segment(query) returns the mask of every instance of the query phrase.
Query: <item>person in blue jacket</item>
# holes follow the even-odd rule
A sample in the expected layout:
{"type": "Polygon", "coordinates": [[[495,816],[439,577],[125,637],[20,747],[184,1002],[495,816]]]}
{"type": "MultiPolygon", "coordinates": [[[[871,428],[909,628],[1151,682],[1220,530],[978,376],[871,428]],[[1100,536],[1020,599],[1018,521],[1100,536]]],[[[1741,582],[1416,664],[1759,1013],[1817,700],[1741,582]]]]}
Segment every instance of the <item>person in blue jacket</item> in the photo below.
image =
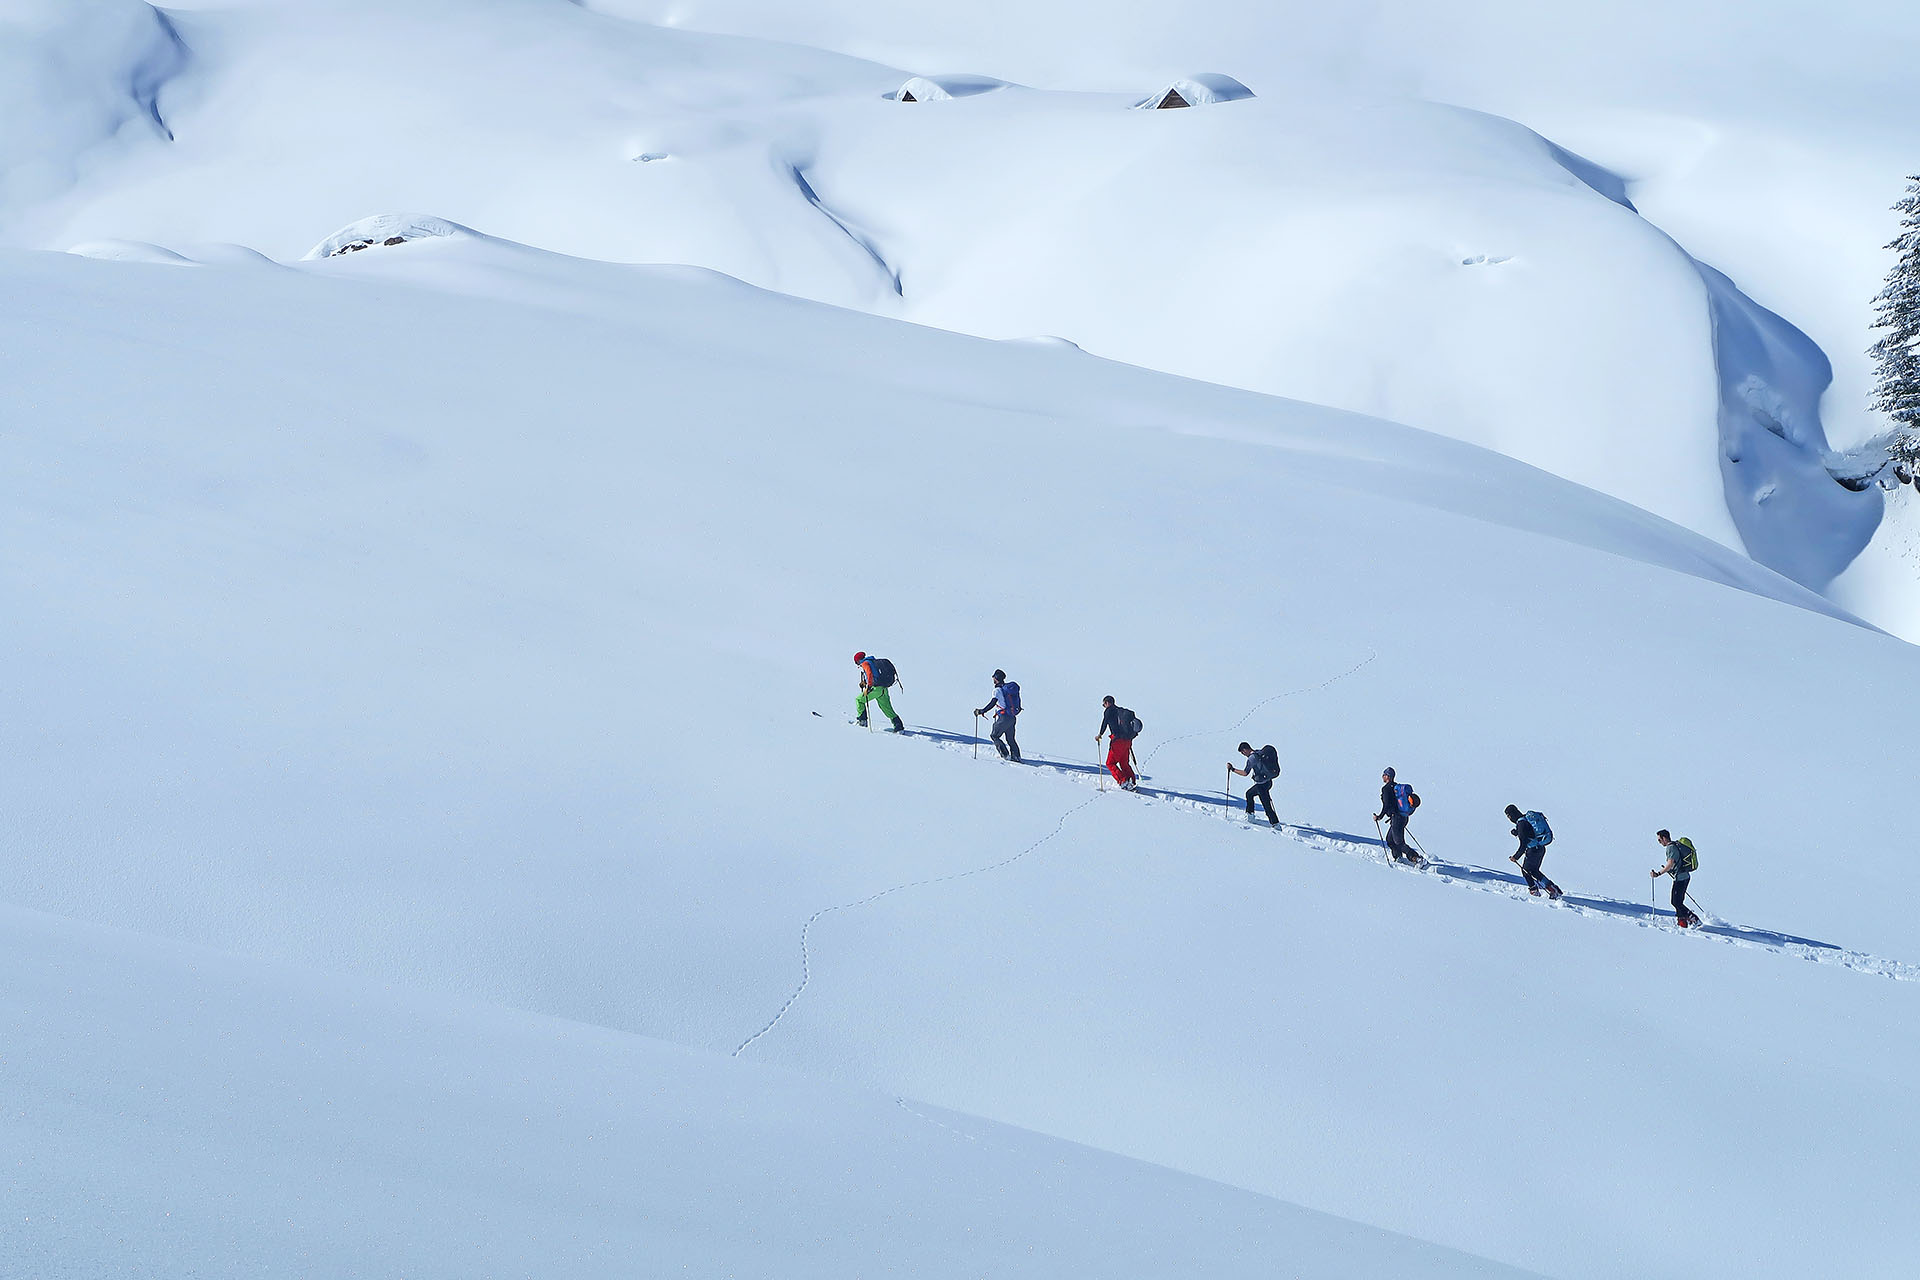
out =
{"type": "Polygon", "coordinates": [[[1539,829],[1545,825],[1544,819],[1537,825],[1515,805],[1509,804],[1505,809],[1505,816],[1515,824],[1511,832],[1519,840],[1519,847],[1509,860],[1519,864],[1532,896],[1539,896],[1543,888],[1550,899],[1560,899],[1563,891],[1541,872],[1541,863],[1551,834],[1539,829]]]}

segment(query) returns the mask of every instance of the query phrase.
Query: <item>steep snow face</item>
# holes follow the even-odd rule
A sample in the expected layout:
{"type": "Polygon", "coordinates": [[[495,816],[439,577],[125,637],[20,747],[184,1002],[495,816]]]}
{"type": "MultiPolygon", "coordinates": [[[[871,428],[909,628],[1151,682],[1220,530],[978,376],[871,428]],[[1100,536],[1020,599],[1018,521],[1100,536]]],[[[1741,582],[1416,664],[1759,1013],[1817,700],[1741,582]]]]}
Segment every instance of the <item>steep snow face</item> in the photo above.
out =
{"type": "MultiPolygon", "coordinates": [[[[289,3],[181,16],[196,52],[180,140],[93,180],[32,243],[235,241],[291,257],[333,228],[382,210],[422,208],[523,241],[597,258],[702,264],[778,290],[999,338],[1049,333],[1133,363],[1385,416],[1501,450],[1674,519],[1819,589],[1869,541],[1882,500],[1833,483],[1816,406],[1826,363],[1781,320],[1765,350],[1729,336],[1764,314],[1625,207],[1622,182],[1502,119],[1279,76],[1220,111],[1128,112],[1165,77],[1136,80],[1127,93],[975,92],[998,81],[939,74],[937,111],[904,110],[902,72],[822,52],[654,27],[541,0],[475,7],[414,0],[400,5],[289,3]]],[[[1214,73],[1186,78],[1196,99],[1238,98],[1241,82],[1214,73]]]]}
{"type": "MultiPolygon", "coordinates": [[[[1056,344],[987,342],[759,292],[709,273],[565,260],[472,233],[278,267],[170,266],[6,253],[0,415],[23,422],[1,475],[1,810],[10,816],[0,900],[80,918],[663,1038],[1019,1125],[1510,1264],[1562,1275],[1872,1273],[1920,1247],[1905,1213],[1914,1015],[1916,943],[1905,858],[1832,822],[1903,794],[1911,728],[1856,716],[1920,675],[1914,652],[1710,540],[1496,454],[1392,424],[1133,369],[1056,344]],[[1283,834],[1225,824],[1211,798],[1241,737],[1281,748],[1283,834]],[[1370,856],[1379,769],[1392,763],[1426,798],[1415,829],[1446,875],[1393,874],[1370,856]],[[1701,843],[1700,897],[1722,932],[1673,937],[1650,904],[1658,825],[1701,843]],[[1146,794],[1095,791],[1089,739],[1105,692],[1143,715],[1146,794]],[[972,759],[965,735],[994,665],[1022,681],[1028,770],[972,759]],[[1507,801],[1547,811],[1559,835],[1548,866],[1571,900],[1550,908],[1503,878],[1507,801]],[[945,733],[901,740],[848,727],[855,648],[897,660],[907,721],[945,733]]],[[[95,1126],[68,1211],[101,1230],[118,1169],[121,1124],[95,1126]]],[[[30,1068],[42,1083],[68,1075],[75,1023],[34,1015],[30,1068]]],[[[381,1117],[382,1085],[351,1085],[340,1107],[381,1117]]],[[[423,1106],[427,1135],[477,1125],[423,1106]]],[[[1016,1174],[991,1163],[954,1169],[962,1184],[1016,1174]]],[[[218,1187],[229,1146],[195,1147],[218,1187]]],[[[532,1133],[522,1151],[541,1169],[558,1157],[532,1133]]],[[[625,1147],[594,1173],[626,1186],[625,1147]]],[[[269,1019],[255,1046],[308,1024],[269,1019]]],[[[689,1114],[737,1105],[695,1090],[689,1114]]]]}

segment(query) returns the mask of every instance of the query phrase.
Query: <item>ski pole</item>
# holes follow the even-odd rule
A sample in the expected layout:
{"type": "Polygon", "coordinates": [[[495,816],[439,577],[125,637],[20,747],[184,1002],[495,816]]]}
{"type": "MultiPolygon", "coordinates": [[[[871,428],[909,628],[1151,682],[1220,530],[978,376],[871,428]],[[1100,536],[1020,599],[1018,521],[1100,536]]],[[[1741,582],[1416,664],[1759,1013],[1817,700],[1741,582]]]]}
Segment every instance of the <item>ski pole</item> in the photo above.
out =
{"type": "Polygon", "coordinates": [[[975,760],[978,760],[979,733],[979,713],[976,711],[973,718],[973,755],[975,760]]]}
{"type": "Polygon", "coordinates": [[[1223,786],[1223,792],[1226,798],[1225,802],[1230,811],[1232,807],[1231,778],[1232,774],[1232,767],[1229,763],[1226,768],[1225,782],[1223,786]]]}
{"type": "Polygon", "coordinates": [[[1683,895],[1687,901],[1691,903],[1700,916],[1706,916],[1710,915],[1700,903],[1692,895],[1690,889],[1683,891],[1683,895]]]}

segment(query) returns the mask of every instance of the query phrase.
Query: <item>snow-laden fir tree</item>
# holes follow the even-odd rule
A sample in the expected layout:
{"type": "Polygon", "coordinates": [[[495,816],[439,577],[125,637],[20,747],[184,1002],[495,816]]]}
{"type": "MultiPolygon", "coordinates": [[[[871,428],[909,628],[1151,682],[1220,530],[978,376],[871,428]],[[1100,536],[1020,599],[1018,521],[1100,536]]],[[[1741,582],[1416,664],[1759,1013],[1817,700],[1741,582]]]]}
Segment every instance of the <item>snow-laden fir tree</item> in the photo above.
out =
{"type": "Polygon", "coordinates": [[[1900,232],[1887,247],[1897,255],[1884,286],[1876,298],[1874,328],[1887,331],[1869,350],[1877,366],[1872,406],[1892,418],[1898,430],[1889,448],[1896,460],[1911,467],[1920,462],[1920,176],[1912,176],[1906,193],[1892,208],[1901,215],[1900,232]]]}

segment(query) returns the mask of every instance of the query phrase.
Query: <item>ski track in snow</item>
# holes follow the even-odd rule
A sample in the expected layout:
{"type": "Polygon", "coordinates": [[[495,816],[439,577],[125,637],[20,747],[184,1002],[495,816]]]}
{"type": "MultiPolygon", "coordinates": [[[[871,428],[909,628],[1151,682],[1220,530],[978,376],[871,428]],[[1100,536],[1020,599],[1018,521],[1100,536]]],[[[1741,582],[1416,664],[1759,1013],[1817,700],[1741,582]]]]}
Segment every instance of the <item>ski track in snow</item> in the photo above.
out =
{"type": "MultiPolygon", "coordinates": [[[[1920,981],[1920,964],[1847,949],[1840,945],[1755,926],[1734,924],[1711,914],[1694,902],[1694,910],[1707,924],[1685,932],[1692,935],[1902,981],[1920,981]]],[[[1280,831],[1307,848],[1367,859],[1392,869],[1433,877],[1447,884],[1525,901],[1532,899],[1522,876],[1472,864],[1446,861],[1428,854],[1426,868],[1399,868],[1388,859],[1383,840],[1282,820],[1280,831]]],[[[1545,905],[1588,918],[1626,921],[1642,928],[1671,928],[1668,908],[1595,895],[1566,892],[1559,901],[1543,900],[1545,905]]],[[[1134,793],[1150,803],[1161,801],[1254,832],[1265,823],[1246,824],[1238,804],[1218,795],[1143,786],[1134,793]]],[[[922,729],[916,733],[947,751],[962,752],[972,744],[968,736],[947,731],[922,729]]],[[[1070,775],[1092,772],[1090,765],[1034,758],[1031,763],[1070,775]]]]}
{"type": "MultiPolygon", "coordinates": [[[[815,927],[830,915],[869,906],[901,892],[955,882],[994,872],[1015,864],[1056,838],[1073,817],[1106,794],[1102,765],[1035,756],[1028,756],[1023,763],[1065,775],[1085,786],[1090,774],[1099,791],[1065,810],[1046,833],[1008,857],[958,872],[897,884],[863,897],[817,909],[803,923],[800,935],[801,979],[773,1016],[731,1052],[736,1058],[776,1029],[801,999],[812,982],[811,943],[815,927]]],[[[1708,923],[1687,932],[1735,946],[1767,951],[1901,981],[1920,981],[1920,964],[1848,950],[1838,945],[1756,927],[1731,924],[1707,913],[1694,903],[1697,914],[1708,923]]],[[[1451,862],[1427,855],[1427,865],[1414,871],[1451,885],[1525,901],[1530,898],[1523,877],[1472,864],[1451,862]]],[[[1668,928],[1667,914],[1658,907],[1598,896],[1567,893],[1546,905],[1587,918],[1624,920],[1640,927],[1668,928]]],[[[1381,840],[1284,821],[1279,830],[1304,847],[1374,861],[1391,868],[1381,840]]],[[[1378,657],[1373,653],[1351,668],[1324,681],[1262,699],[1230,726],[1199,730],[1164,739],[1138,760],[1141,771],[1162,748],[1197,737],[1236,733],[1256,712],[1276,701],[1319,691],[1362,671],[1378,657]]],[[[1142,786],[1133,793],[1151,803],[1159,801],[1219,820],[1239,824],[1240,813],[1229,797],[1142,786]]],[[[916,725],[909,735],[948,752],[970,752],[978,745],[973,735],[916,725]]],[[[894,1099],[904,1109],[912,1111],[903,1098],[894,1099]]],[[[941,1128],[952,1128],[921,1115],[941,1128]]]]}
{"type": "Polygon", "coordinates": [[[812,931],[819,921],[832,914],[872,904],[900,892],[964,879],[998,870],[1019,861],[1054,838],[1063,829],[1070,818],[1100,798],[1097,793],[1064,812],[1050,831],[1017,853],[993,863],[954,873],[895,885],[857,900],[826,907],[814,912],[803,924],[800,943],[802,972],[800,982],[771,1020],[731,1052],[736,1057],[758,1040],[774,1030],[803,994],[811,981],[810,942],[812,931]]]}
{"type": "MultiPolygon", "coordinates": [[[[1047,833],[1013,855],[994,862],[955,873],[898,884],[856,900],[825,907],[811,914],[802,925],[800,941],[801,980],[771,1019],[734,1049],[730,1056],[736,1057],[775,1029],[804,994],[811,982],[811,935],[816,924],[829,915],[869,905],[900,892],[966,879],[996,871],[1018,862],[1053,839],[1077,813],[1096,801],[1102,791],[1066,810],[1047,833]]],[[[1287,698],[1317,692],[1357,673],[1375,660],[1377,653],[1370,650],[1368,657],[1349,669],[1320,683],[1270,696],[1253,705],[1232,726],[1199,730],[1165,739],[1138,761],[1142,769],[1163,747],[1201,736],[1235,732],[1263,707],[1287,698]]],[[[976,739],[916,725],[910,736],[928,738],[937,745],[951,749],[956,742],[973,746],[976,739]]],[[[1098,765],[1077,765],[1036,756],[1031,762],[1051,768],[1105,773],[1098,765]]]]}

